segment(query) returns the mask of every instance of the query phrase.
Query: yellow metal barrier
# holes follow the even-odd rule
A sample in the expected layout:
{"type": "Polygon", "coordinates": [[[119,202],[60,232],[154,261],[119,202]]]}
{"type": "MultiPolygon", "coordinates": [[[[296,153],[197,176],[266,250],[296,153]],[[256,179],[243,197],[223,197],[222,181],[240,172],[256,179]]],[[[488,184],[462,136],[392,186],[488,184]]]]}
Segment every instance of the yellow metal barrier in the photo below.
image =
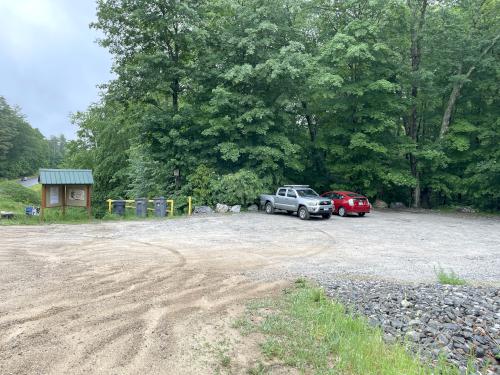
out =
{"type": "Polygon", "coordinates": [[[192,198],[190,195],[188,198],[188,215],[191,215],[192,213],[192,198]]]}
{"type": "MultiPolygon", "coordinates": [[[[174,216],[174,200],[170,199],[165,201],[169,206],[169,216],[174,216]]],[[[107,199],[108,205],[108,211],[111,215],[112,211],[112,203],[118,200],[107,199]]],[[[134,203],[137,201],[135,200],[121,200],[127,203],[134,203]]],[[[135,206],[127,206],[127,205],[124,207],[129,208],[135,208],[135,206]]],[[[149,203],[153,203],[155,201],[153,200],[148,200],[149,203]]],[[[150,208],[146,208],[149,210],[154,211],[154,209],[150,208]]]]}

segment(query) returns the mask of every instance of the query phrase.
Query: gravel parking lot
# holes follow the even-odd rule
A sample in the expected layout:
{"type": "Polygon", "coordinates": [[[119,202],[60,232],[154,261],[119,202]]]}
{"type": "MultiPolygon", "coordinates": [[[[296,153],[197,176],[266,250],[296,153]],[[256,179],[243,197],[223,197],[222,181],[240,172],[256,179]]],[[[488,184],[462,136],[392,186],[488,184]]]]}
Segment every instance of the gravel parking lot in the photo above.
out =
{"type": "MultiPolygon", "coordinates": [[[[165,369],[178,374],[213,373],[213,355],[207,347],[224,335],[231,337],[231,320],[240,313],[247,299],[278,293],[286,283],[285,279],[304,275],[321,279],[344,277],[395,280],[403,282],[435,281],[434,267],[450,268],[469,282],[500,286],[500,219],[424,213],[379,211],[362,218],[355,217],[302,221],[293,216],[279,214],[271,216],[260,213],[198,217],[162,221],[110,222],[101,224],[0,227],[0,374],[165,373],[165,369]]],[[[236,354],[233,363],[234,373],[241,373],[255,357],[251,347],[236,354]]]]}

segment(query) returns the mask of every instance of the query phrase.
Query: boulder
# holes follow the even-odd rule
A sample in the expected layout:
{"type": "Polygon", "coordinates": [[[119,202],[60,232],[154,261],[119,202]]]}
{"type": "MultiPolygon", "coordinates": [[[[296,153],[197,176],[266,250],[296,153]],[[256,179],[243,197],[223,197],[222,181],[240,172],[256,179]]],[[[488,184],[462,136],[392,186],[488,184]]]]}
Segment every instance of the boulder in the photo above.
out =
{"type": "Polygon", "coordinates": [[[228,212],[229,208],[229,206],[225,204],[217,203],[215,210],[218,213],[224,213],[228,212]]]}
{"type": "Polygon", "coordinates": [[[477,211],[471,207],[459,207],[455,210],[458,212],[463,213],[476,213],[477,211]]]}
{"type": "Polygon", "coordinates": [[[231,213],[240,213],[241,209],[241,206],[239,205],[235,205],[231,207],[230,210],[231,213]]]}
{"type": "Polygon", "coordinates": [[[374,208],[383,209],[388,208],[388,204],[384,201],[377,199],[376,201],[375,199],[374,205],[373,203],[374,208]]]}
{"type": "Polygon", "coordinates": [[[407,207],[401,202],[391,202],[390,207],[392,209],[403,209],[407,207]]]}
{"type": "Polygon", "coordinates": [[[210,214],[214,212],[209,206],[195,206],[194,209],[193,214],[210,214]]]}
{"type": "Polygon", "coordinates": [[[259,207],[255,204],[250,205],[247,209],[247,211],[251,212],[255,212],[259,210],[259,207]]]}

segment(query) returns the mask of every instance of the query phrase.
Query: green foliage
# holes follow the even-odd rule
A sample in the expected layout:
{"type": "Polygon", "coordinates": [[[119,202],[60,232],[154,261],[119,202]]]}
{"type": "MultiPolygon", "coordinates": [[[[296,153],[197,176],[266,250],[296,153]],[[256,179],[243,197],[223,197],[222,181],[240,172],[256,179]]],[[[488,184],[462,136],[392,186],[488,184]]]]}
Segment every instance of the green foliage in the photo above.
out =
{"type": "Polygon", "coordinates": [[[223,175],[220,179],[213,181],[212,188],[217,201],[231,205],[239,204],[246,206],[257,201],[259,196],[262,192],[264,187],[259,177],[254,172],[243,169],[235,173],[223,175]]]}
{"type": "MultiPolygon", "coordinates": [[[[114,79],[105,85],[101,102],[74,116],[74,121],[79,127],[78,139],[67,144],[64,166],[93,168],[96,181],[95,200],[100,202],[109,197],[148,195],[193,195],[197,203],[252,201],[260,185],[247,174],[251,171],[266,188],[285,182],[308,183],[318,190],[345,188],[383,199],[414,203],[417,196],[425,207],[462,203],[492,210],[500,209],[500,140],[498,32],[498,1],[408,1],[250,0],[246,1],[218,0],[214,1],[98,0],[96,21],[92,26],[102,33],[101,43],[114,56],[114,79]],[[252,184],[241,197],[234,186],[241,186],[239,181],[252,184]],[[446,108],[451,104],[448,128],[443,130],[446,108]],[[173,170],[180,170],[180,177],[173,177],[173,170]]],[[[0,165],[10,138],[11,130],[0,131],[0,165]]]]}
{"type": "Polygon", "coordinates": [[[0,96],[0,178],[12,178],[34,174],[39,168],[47,163],[49,151],[47,142],[43,136],[38,130],[31,127],[26,121],[21,113],[19,108],[13,108],[8,105],[4,98],[0,96]]]}
{"type": "Polygon", "coordinates": [[[188,178],[188,188],[185,190],[189,190],[194,201],[195,202],[200,205],[213,204],[214,197],[213,190],[213,185],[218,177],[215,172],[215,170],[205,165],[199,165],[195,170],[188,178]]]}

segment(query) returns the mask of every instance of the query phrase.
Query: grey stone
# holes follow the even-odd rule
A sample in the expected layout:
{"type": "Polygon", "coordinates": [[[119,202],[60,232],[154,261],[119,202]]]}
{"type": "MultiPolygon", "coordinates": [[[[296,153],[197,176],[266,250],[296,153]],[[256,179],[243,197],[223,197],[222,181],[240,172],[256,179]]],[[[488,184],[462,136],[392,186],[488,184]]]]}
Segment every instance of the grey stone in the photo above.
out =
{"type": "Polygon", "coordinates": [[[231,207],[229,211],[232,213],[240,213],[241,209],[241,206],[239,205],[235,205],[231,207]]]}
{"type": "Polygon", "coordinates": [[[259,210],[258,206],[255,204],[251,204],[253,205],[248,206],[247,211],[254,212],[259,210]]]}
{"type": "Polygon", "coordinates": [[[437,341],[442,345],[444,345],[448,344],[449,340],[447,339],[445,335],[441,334],[440,333],[437,337],[437,341]]]}
{"type": "Polygon", "coordinates": [[[193,214],[209,214],[214,213],[213,209],[208,206],[195,206],[194,211],[193,209],[193,214]]]}
{"type": "Polygon", "coordinates": [[[411,306],[413,305],[408,301],[405,299],[404,298],[401,302],[401,306],[405,307],[406,308],[410,307],[411,306]]]}
{"type": "Polygon", "coordinates": [[[401,202],[393,202],[391,203],[390,204],[390,208],[393,209],[403,209],[407,207],[401,202]]]}
{"type": "Polygon", "coordinates": [[[397,329],[399,329],[403,327],[403,323],[399,320],[395,320],[391,321],[392,328],[393,327],[397,329]]]}
{"type": "Polygon", "coordinates": [[[229,206],[225,204],[217,203],[215,209],[216,212],[219,213],[224,213],[228,212],[229,208],[229,206]]]}
{"type": "Polygon", "coordinates": [[[480,358],[484,357],[485,353],[484,349],[481,347],[477,347],[475,352],[476,356],[476,357],[480,358]]]}
{"type": "Polygon", "coordinates": [[[388,204],[384,201],[379,199],[376,199],[373,205],[375,207],[373,208],[383,209],[388,208],[388,204]]]}
{"type": "Polygon", "coordinates": [[[406,331],[405,337],[406,337],[414,342],[418,342],[420,338],[420,334],[418,332],[412,331],[408,331],[407,333],[406,331]]]}

